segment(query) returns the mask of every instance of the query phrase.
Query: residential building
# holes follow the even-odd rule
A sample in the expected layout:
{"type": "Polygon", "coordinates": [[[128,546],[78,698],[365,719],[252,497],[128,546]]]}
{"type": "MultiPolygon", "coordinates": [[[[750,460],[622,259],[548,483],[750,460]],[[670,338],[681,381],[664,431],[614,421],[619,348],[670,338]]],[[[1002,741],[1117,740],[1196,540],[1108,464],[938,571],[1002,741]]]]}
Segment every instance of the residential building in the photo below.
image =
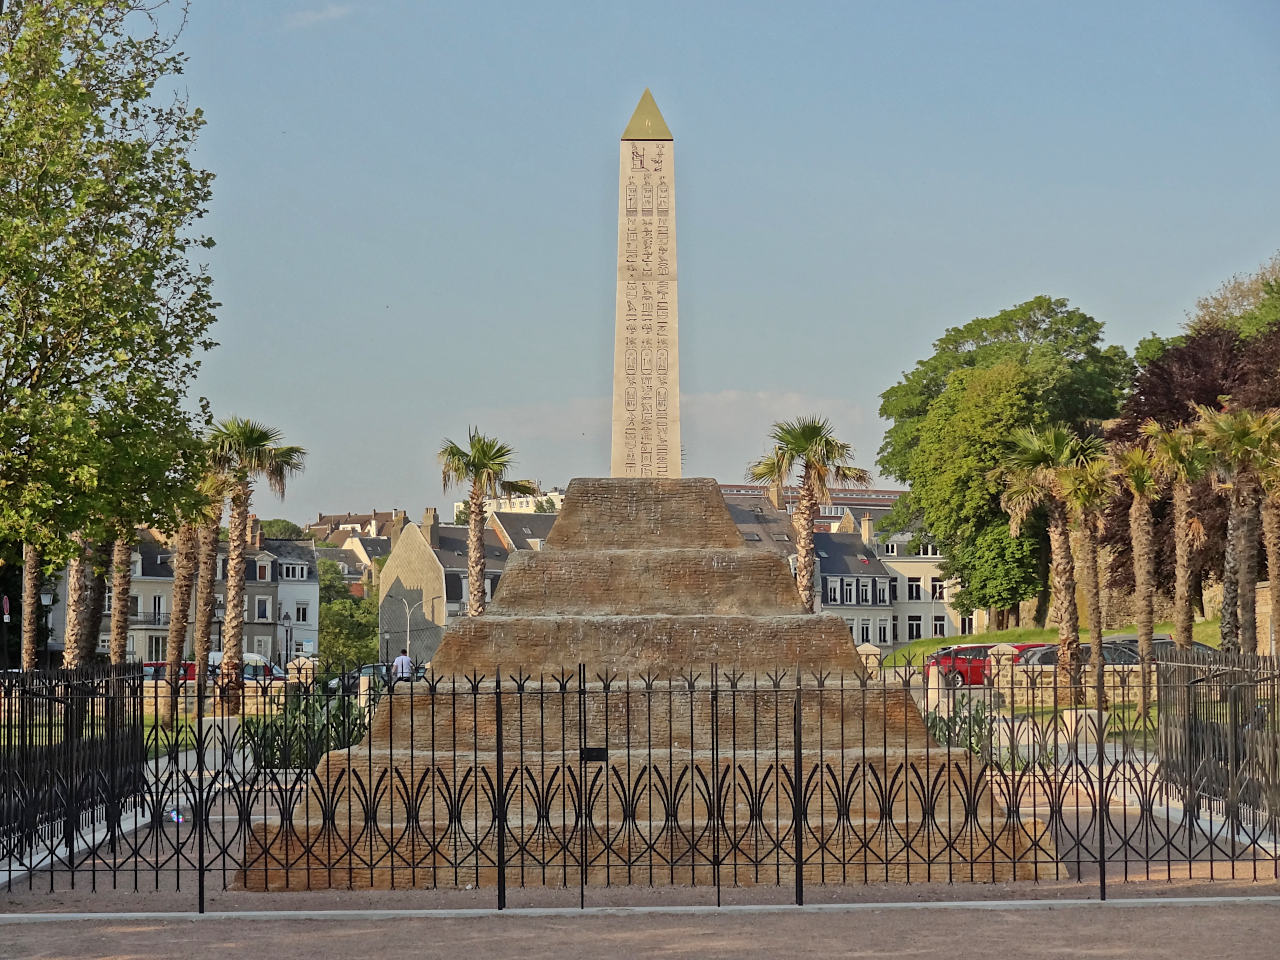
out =
{"type": "Polygon", "coordinates": [[[368,513],[318,514],[317,520],[306,525],[304,529],[308,536],[335,546],[341,546],[349,536],[389,537],[410,521],[405,511],[396,508],[390,511],[372,511],[368,513]]]}
{"type": "MultiPolygon", "coordinates": [[[[256,519],[251,528],[246,553],[243,649],[282,663],[296,655],[317,653],[319,597],[316,551],[312,542],[262,538],[256,519]]],[[[130,660],[155,661],[166,660],[168,629],[173,613],[173,547],[167,538],[151,530],[141,529],[134,547],[127,655],[130,660]]],[[[50,643],[51,651],[61,651],[66,636],[65,571],[49,621],[55,626],[50,643]]],[[[222,609],[226,592],[226,543],[219,546],[215,603],[222,609]]],[[[99,636],[98,652],[105,655],[109,649],[111,598],[108,590],[106,608],[99,636]]],[[[225,614],[214,624],[213,650],[220,650],[225,614]]],[[[188,659],[193,655],[193,627],[189,622],[183,658],[188,659]]],[[[189,621],[196,602],[193,594],[189,621]]]]}
{"type": "MultiPolygon", "coordinates": [[[[551,501],[556,513],[561,509],[566,491],[558,487],[553,487],[532,496],[523,496],[487,498],[483,501],[486,519],[496,512],[523,513],[536,513],[540,506],[545,507],[547,499],[551,501]]],[[[462,510],[468,507],[468,500],[454,502],[454,516],[457,517],[462,510]]]]}
{"type": "Polygon", "coordinates": [[[489,518],[489,529],[493,530],[507,551],[522,550],[540,550],[545,542],[556,519],[557,514],[548,513],[538,514],[523,512],[495,511],[489,518]]]}

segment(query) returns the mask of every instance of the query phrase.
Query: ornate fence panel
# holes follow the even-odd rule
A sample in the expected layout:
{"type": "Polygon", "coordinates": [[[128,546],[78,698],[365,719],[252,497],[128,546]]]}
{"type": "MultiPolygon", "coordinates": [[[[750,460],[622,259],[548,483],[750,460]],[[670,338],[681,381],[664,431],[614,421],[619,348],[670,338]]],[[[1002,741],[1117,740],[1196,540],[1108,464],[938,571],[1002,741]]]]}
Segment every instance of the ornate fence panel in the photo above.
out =
{"type": "Polygon", "coordinates": [[[899,668],[866,678],[801,672],[741,676],[708,666],[677,676],[621,676],[592,666],[536,675],[514,668],[496,676],[422,676],[387,689],[369,672],[318,669],[251,684],[237,696],[192,682],[149,681],[127,670],[8,677],[3,685],[0,883],[10,890],[57,890],[77,883],[131,890],[186,890],[202,906],[206,887],[256,891],[476,887],[491,889],[502,907],[510,890],[538,887],[575,891],[583,904],[595,887],[786,888],[799,903],[813,887],[873,883],[1078,882],[1235,877],[1276,877],[1278,861],[1276,679],[1270,661],[1187,655],[1141,670],[1125,669],[1067,688],[1034,671],[996,673],[979,686],[899,668]]]}

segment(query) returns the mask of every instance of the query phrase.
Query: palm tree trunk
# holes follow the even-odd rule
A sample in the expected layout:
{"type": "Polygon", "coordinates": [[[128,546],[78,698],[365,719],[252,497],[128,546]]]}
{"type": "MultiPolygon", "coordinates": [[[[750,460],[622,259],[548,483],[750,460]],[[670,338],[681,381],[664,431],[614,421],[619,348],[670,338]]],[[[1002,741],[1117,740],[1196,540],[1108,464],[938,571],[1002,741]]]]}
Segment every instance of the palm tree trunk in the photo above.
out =
{"type": "Polygon", "coordinates": [[[82,665],[83,659],[84,640],[88,624],[88,585],[87,580],[89,547],[80,534],[75,534],[72,538],[76,551],[67,568],[65,591],[66,620],[64,636],[63,669],[73,669],[82,665]]]}
{"type": "Polygon", "coordinates": [[[815,607],[814,558],[814,521],[817,508],[817,498],[813,490],[807,465],[801,477],[800,492],[793,520],[797,551],[797,585],[804,609],[813,614],[815,607]]]}
{"type": "Polygon", "coordinates": [[[1237,512],[1233,498],[1229,508],[1222,574],[1222,604],[1220,614],[1221,649],[1225,652],[1239,652],[1239,626],[1237,529],[1238,523],[1237,512]]]}
{"type": "Polygon", "coordinates": [[[98,547],[95,551],[91,568],[89,572],[90,576],[88,598],[88,613],[86,635],[86,656],[95,655],[99,644],[107,593],[105,558],[109,557],[113,548],[113,544],[107,543],[98,547]]]}
{"type": "Polygon", "coordinates": [[[1242,653],[1256,654],[1257,646],[1256,591],[1258,567],[1258,499],[1255,492],[1248,486],[1238,486],[1241,508],[1237,526],[1238,594],[1240,631],[1239,646],[1242,653]]]}
{"type": "Polygon", "coordinates": [[[1174,642],[1179,649],[1191,649],[1194,619],[1192,605],[1191,578],[1191,531],[1190,526],[1191,486],[1184,482],[1177,482],[1172,491],[1174,521],[1175,571],[1174,609],[1174,642]]]}
{"type": "Polygon", "coordinates": [[[1078,540],[1080,556],[1076,559],[1079,576],[1087,601],[1091,650],[1091,667],[1095,678],[1101,675],[1104,665],[1100,640],[1103,630],[1103,615],[1101,599],[1098,539],[1092,516],[1085,514],[1080,525],[1078,540]]]}
{"type": "Polygon", "coordinates": [[[131,530],[122,530],[117,532],[112,553],[112,612],[109,647],[110,660],[112,664],[123,664],[128,655],[128,628],[131,603],[132,553],[131,530]]]}
{"type": "Polygon", "coordinates": [[[194,657],[196,664],[196,680],[198,695],[203,697],[211,645],[212,626],[214,617],[217,570],[217,554],[220,517],[201,526],[198,531],[198,563],[196,608],[194,632],[194,657]]]}
{"type": "Polygon", "coordinates": [[[1138,701],[1139,712],[1145,715],[1148,707],[1153,653],[1154,596],[1155,590],[1154,525],[1150,501],[1135,495],[1130,506],[1129,518],[1137,609],[1137,634],[1140,663],[1140,687],[1138,701]]]}
{"type": "Polygon", "coordinates": [[[251,490],[248,480],[240,480],[235,486],[230,499],[228,557],[226,591],[226,615],[224,619],[223,654],[219,673],[220,683],[228,698],[227,710],[230,715],[239,714],[243,684],[243,641],[246,547],[246,541],[251,490]]]}
{"type": "Polygon", "coordinates": [[[1274,645],[1277,639],[1276,620],[1280,613],[1280,500],[1268,496],[1262,501],[1261,512],[1264,540],[1267,558],[1269,595],[1269,630],[1266,644],[1263,652],[1268,655],[1275,655],[1274,645]]]}
{"type": "Polygon", "coordinates": [[[468,576],[469,592],[468,615],[473,617],[483,615],[485,608],[485,559],[483,537],[485,514],[483,507],[483,492],[478,483],[473,481],[469,498],[468,535],[468,576]]]}
{"type": "Polygon", "coordinates": [[[1047,506],[1049,522],[1051,597],[1058,626],[1058,653],[1057,676],[1061,702],[1074,703],[1078,698],[1077,682],[1080,661],[1078,612],[1075,598],[1076,586],[1067,515],[1064,504],[1051,500],[1047,506]]]}
{"type": "Polygon", "coordinates": [[[191,605],[196,555],[195,527],[191,524],[185,523],[180,525],[174,544],[172,609],[168,633],[166,653],[166,678],[170,687],[169,718],[171,723],[176,720],[178,709],[178,700],[183,677],[182,665],[191,605]]]}
{"type": "Polygon", "coordinates": [[[23,543],[23,574],[21,664],[23,671],[31,671],[36,669],[40,612],[40,598],[41,574],[39,553],[33,544],[23,543]]]}

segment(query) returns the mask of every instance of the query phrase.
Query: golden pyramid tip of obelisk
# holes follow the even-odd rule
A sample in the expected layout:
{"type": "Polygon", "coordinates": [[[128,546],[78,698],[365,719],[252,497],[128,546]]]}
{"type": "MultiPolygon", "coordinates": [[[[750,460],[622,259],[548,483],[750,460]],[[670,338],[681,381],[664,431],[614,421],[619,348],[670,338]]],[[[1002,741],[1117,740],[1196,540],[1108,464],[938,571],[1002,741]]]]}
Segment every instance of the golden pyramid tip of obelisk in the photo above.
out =
{"type": "Polygon", "coordinates": [[[627,126],[622,135],[621,140],[673,140],[672,135],[649,89],[646,88],[627,126]]]}

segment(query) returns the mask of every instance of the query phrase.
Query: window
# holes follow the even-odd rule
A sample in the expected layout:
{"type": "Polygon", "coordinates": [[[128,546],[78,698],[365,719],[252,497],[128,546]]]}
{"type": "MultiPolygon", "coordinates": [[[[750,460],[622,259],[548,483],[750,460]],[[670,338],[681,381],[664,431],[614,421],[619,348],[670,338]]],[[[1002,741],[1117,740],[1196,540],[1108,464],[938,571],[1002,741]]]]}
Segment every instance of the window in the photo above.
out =
{"type": "Polygon", "coordinates": [[[871,602],[870,593],[871,584],[868,580],[862,579],[857,580],[858,588],[858,604],[868,604],[871,602]]]}
{"type": "Polygon", "coordinates": [[[165,649],[167,637],[163,635],[147,635],[147,661],[153,662],[165,660],[165,649]]]}
{"type": "Polygon", "coordinates": [[[972,635],[974,632],[974,618],[971,616],[961,616],[959,623],[961,635],[972,635]]]}
{"type": "Polygon", "coordinates": [[[897,543],[893,542],[887,542],[882,545],[884,556],[897,556],[897,543]]]}
{"type": "Polygon", "coordinates": [[[785,534],[773,534],[773,539],[778,542],[789,542],[789,535],[785,534]]]}
{"type": "Polygon", "coordinates": [[[131,618],[137,619],[139,615],[139,597],[136,595],[130,595],[129,614],[131,618]]]}
{"type": "Polygon", "coordinates": [[[300,639],[295,639],[293,645],[293,653],[296,655],[302,655],[305,651],[304,641],[300,639]]]}
{"type": "Polygon", "coordinates": [[[921,578],[917,577],[909,577],[907,581],[907,601],[917,601],[921,600],[921,578]]]}
{"type": "Polygon", "coordinates": [[[945,583],[941,578],[935,577],[931,577],[931,600],[938,601],[945,601],[945,583]]]}
{"type": "Polygon", "coordinates": [[[891,604],[897,602],[899,598],[898,583],[898,579],[896,576],[889,579],[888,583],[889,601],[891,604]]]}
{"type": "Polygon", "coordinates": [[[257,563],[257,575],[256,579],[261,582],[269,580],[269,564],[265,563],[257,563]]]}
{"type": "Polygon", "coordinates": [[[256,611],[255,618],[259,621],[265,621],[269,619],[270,615],[270,597],[260,596],[256,598],[256,611]]]}
{"type": "Polygon", "coordinates": [[[935,615],[933,618],[933,632],[932,636],[938,638],[946,636],[946,619],[945,615],[935,615]]]}
{"type": "Polygon", "coordinates": [[[916,615],[907,617],[907,637],[908,641],[921,639],[922,633],[922,620],[921,616],[916,615]]]}
{"type": "Polygon", "coordinates": [[[871,638],[871,627],[872,621],[869,619],[862,619],[860,625],[860,642],[870,642],[871,638]]]}
{"type": "Polygon", "coordinates": [[[756,542],[761,541],[761,537],[758,533],[754,532],[748,532],[744,534],[744,540],[756,542]]]}
{"type": "Polygon", "coordinates": [[[851,580],[843,580],[842,601],[845,605],[851,605],[855,603],[854,594],[854,582],[851,580]]]}
{"type": "Polygon", "coordinates": [[[264,657],[269,655],[270,651],[270,636],[259,635],[254,637],[253,644],[253,652],[264,657]]]}
{"type": "Polygon", "coordinates": [[[837,606],[840,602],[840,580],[837,578],[826,578],[826,586],[827,602],[837,606]]]}
{"type": "Polygon", "coordinates": [[[936,544],[926,543],[920,543],[915,554],[920,557],[940,557],[940,549],[936,544]]]}
{"type": "Polygon", "coordinates": [[[225,581],[227,576],[227,566],[228,560],[225,556],[218,559],[218,572],[217,579],[225,581]]]}
{"type": "Polygon", "coordinates": [[[879,606],[887,605],[888,601],[888,581],[878,578],[875,582],[875,604],[879,606]]]}
{"type": "Polygon", "coordinates": [[[307,566],[304,564],[286,564],[282,566],[281,579],[299,580],[303,580],[307,579],[307,566]]]}
{"type": "Polygon", "coordinates": [[[308,604],[303,602],[296,603],[296,609],[295,622],[299,624],[306,623],[308,622],[308,604]]]}
{"type": "Polygon", "coordinates": [[[882,617],[878,622],[877,642],[882,645],[889,643],[889,621],[882,617]]]}
{"type": "Polygon", "coordinates": [[[899,638],[899,618],[895,615],[891,619],[891,637],[893,642],[898,642],[899,638]]]}

